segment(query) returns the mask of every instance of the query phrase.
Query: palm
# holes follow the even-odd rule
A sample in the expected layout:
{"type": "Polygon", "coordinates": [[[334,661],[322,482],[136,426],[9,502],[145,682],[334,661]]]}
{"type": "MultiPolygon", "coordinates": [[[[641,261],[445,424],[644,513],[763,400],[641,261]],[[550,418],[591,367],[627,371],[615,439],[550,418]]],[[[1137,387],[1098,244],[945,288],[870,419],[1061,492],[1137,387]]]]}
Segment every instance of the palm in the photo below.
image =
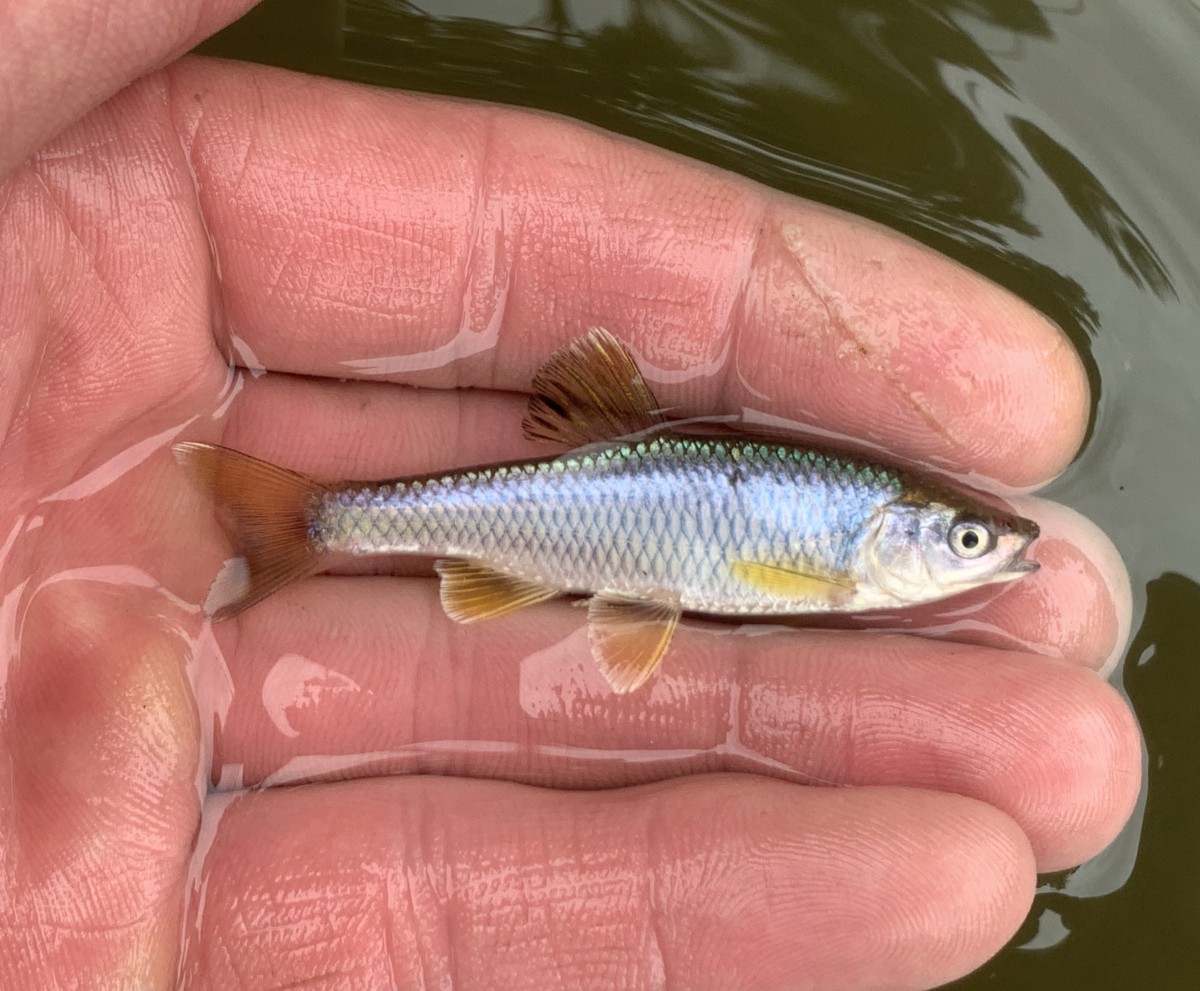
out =
{"type": "Polygon", "coordinates": [[[5,683],[5,932],[35,922],[60,936],[25,955],[9,935],[1,967],[32,958],[62,979],[127,975],[130,986],[170,986],[185,906],[184,972],[199,986],[256,986],[351,972],[365,985],[454,976],[468,987],[557,973],[562,987],[653,982],[657,967],[683,986],[766,986],[794,975],[858,974],[864,986],[927,985],[972,965],[1021,915],[1032,851],[1043,868],[1075,862],[1111,837],[1136,789],[1137,741],[1120,701],[1079,666],[1098,666],[1116,645],[1121,612],[1094,539],[1068,522],[1045,540],[1044,572],[979,612],[993,632],[1060,652],[1075,666],[987,647],[812,633],[751,638],[689,625],[655,688],[617,700],[591,668],[576,612],[557,604],[480,629],[456,629],[439,614],[433,582],[419,578],[313,578],[214,631],[196,607],[227,549],[206,505],[165,453],[177,437],[218,440],[325,477],[380,477],[523,454],[518,391],[553,344],[595,322],[622,328],[665,372],[704,362],[733,372],[682,382],[665,399],[696,410],[760,405],[884,442],[901,453],[1028,484],[1052,472],[1075,444],[1083,406],[1078,366],[1036,319],[969,276],[873,230],[554,122],[361,92],[250,69],[191,62],[135,86],[68,131],[0,189],[4,445],[0,611],[15,649],[5,683]],[[510,783],[384,775],[417,770],[557,785],[617,785],[724,767],[886,787],[827,793],[756,777],[699,777],[627,793],[545,793],[510,783]],[[994,386],[995,409],[972,407],[938,357],[951,352],[994,386]],[[905,919],[949,930],[990,913],[971,946],[924,936],[905,919]],[[897,297],[920,332],[890,329],[882,313],[897,297]],[[239,787],[343,777],[355,782],[238,793],[239,787]],[[969,869],[970,883],[948,894],[929,877],[969,869]],[[346,378],[476,389],[421,392],[346,378]]]}

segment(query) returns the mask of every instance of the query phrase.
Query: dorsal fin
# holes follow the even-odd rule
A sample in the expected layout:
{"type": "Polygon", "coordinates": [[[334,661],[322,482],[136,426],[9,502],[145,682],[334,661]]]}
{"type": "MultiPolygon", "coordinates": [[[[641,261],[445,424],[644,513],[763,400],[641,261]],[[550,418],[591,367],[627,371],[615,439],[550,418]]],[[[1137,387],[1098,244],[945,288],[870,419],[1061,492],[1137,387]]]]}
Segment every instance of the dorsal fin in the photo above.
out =
{"type": "Polygon", "coordinates": [[[537,372],[532,382],[533,393],[523,423],[524,435],[529,438],[548,441],[571,448],[638,433],[667,423],[655,397],[646,383],[628,349],[604,328],[594,328],[585,336],[574,340],[557,350],[537,372]]]}

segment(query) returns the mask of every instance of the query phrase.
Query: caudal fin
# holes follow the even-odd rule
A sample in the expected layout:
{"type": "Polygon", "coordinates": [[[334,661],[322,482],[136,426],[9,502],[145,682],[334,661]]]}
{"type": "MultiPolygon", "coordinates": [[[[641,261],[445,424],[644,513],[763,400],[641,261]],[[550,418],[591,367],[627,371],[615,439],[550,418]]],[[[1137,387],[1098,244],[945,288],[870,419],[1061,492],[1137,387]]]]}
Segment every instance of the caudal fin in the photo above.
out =
{"type": "Polygon", "coordinates": [[[234,616],[294,580],[311,574],[320,569],[321,546],[311,536],[312,517],[324,488],[306,476],[224,447],[191,442],[173,446],[174,457],[197,486],[211,493],[226,519],[240,556],[227,563],[212,584],[205,603],[205,611],[217,621],[234,616]]]}

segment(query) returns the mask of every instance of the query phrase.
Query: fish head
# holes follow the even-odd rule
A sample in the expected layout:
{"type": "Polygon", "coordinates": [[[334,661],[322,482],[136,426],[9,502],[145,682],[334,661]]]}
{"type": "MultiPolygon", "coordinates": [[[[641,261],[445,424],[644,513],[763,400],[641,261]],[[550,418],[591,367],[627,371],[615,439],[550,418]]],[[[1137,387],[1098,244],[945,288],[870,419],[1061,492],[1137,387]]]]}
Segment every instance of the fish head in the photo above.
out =
{"type": "Polygon", "coordinates": [[[943,497],[907,496],[886,506],[865,545],[867,572],[876,586],[902,604],[932,601],[984,585],[1012,581],[1038,570],[1038,563],[1024,559],[1025,551],[1040,532],[1036,522],[951,494],[943,497]]]}

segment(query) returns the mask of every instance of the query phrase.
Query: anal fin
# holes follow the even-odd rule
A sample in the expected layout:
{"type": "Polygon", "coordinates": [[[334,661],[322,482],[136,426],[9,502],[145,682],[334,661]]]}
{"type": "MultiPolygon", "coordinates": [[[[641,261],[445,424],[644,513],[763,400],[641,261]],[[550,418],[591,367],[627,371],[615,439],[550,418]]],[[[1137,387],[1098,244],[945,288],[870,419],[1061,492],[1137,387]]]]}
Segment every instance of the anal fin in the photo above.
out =
{"type": "Polygon", "coordinates": [[[589,639],[594,659],[615,693],[622,694],[632,692],[643,684],[657,669],[671,640],[681,613],[679,603],[670,600],[633,598],[599,593],[588,602],[589,639]]]}
{"type": "Polygon", "coordinates": [[[434,564],[440,579],[440,599],[444,610],[449,617],[458,623],[468,623],[499,617],[528,606],[554,598],[562,594],[560,589],[542,583],[501,572],[482,563],[460,559],[442,559],[434,564]]]}

